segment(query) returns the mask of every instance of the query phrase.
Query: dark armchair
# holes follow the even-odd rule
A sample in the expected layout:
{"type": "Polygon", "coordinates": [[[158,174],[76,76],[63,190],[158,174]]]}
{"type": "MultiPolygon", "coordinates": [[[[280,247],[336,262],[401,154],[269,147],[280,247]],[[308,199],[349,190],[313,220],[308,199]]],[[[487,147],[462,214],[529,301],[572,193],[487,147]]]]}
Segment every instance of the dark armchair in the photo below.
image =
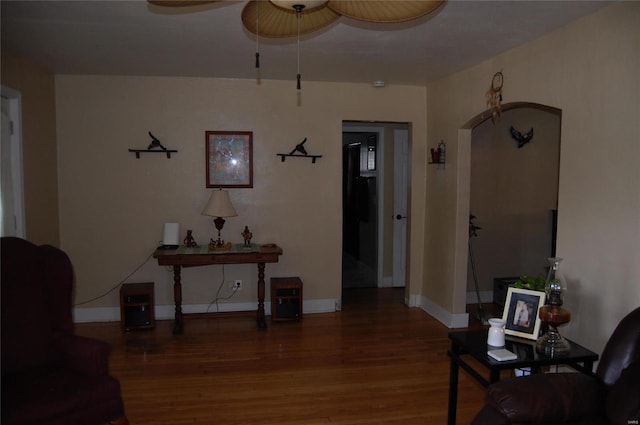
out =
{"type": "Polygon", "coordinates": [[[640,307],[626,316],[617,326],[605,347],[594,376],[578,373],[553,373],[510,379],[493,384],[488,388],[486,405],[475,418],[471,425],[534,424],[596,424],[627,425],[640,423],[640,307]]]}
{"type": "Polygon", "coordinates": [[[108,364],[110,347],[104,342],[75,335],[72,320],[72,296],[74,276],[71,262],[63,251],[48,245],[38,246],[16,237],[2,237],[1,242],[1,364],[2,368],[1,409],[1,421],[3,425],[35,424],[42,425],[71,425],[128,424],[124,411],[119,382],[109,374],[108,364]]]}

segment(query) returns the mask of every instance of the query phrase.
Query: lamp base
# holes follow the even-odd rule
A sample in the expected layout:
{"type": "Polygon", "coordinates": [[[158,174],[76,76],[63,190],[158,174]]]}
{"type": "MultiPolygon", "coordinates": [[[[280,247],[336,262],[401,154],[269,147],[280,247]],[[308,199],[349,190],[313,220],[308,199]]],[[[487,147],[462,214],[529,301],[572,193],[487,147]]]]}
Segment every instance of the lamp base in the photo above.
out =
{"type": "Polygon", "coordinates": [[[220,239],[219,238],[216,242],[212,239],[211,238],[209,245],[208,244],[209,251],[228,251],[232,248],[232,244],[231,242],[225,243],[220,239]]]}
{"type": "Polygon", "coordinates": [[[536,344],[536,352],[552,357],[559,357],[570,353],[570,345],[568,341],[559,334],[558,327],[569,322],[571,317],[570,311],[562,307],[561,299],[559,304],[541,306],[539,313],[539,317],[543,324],[548,324],[548,331],[537,339],[536,344]]]}
{"type": "Polygon", "coordinates": [[[570,343],[564,338],[560,334],[556,329],[551,326],[550,327],[549,331],[537,339],[536,344],[536,351],[541,354],[551,357],[560,357],[568,354],[571,348],[570,343]]]}

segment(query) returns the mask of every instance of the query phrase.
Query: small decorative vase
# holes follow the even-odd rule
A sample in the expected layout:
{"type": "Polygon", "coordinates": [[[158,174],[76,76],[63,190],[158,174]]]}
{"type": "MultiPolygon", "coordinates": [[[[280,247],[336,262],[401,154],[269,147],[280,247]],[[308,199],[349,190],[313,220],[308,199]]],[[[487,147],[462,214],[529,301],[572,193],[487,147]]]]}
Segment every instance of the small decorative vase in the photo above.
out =
{"type": "Polygon", "coordinates": [[[505,328],[506,321],[498,318],[492,318],[488,320],[490,327],[488,331],[487,344],[493,347],[505,347],[505,328]]]}
{"type": "Polygon", "coordinates": [[[570,345],[568,341],[559,334],[558,327],[569,322],[571,317],[570,311],[562,307],[563,301],[563,292],[566,287],[564,278],[559,267],[562,258],[549,258],[550,266],[545,287],[546,297],[546,305],[540,308],[539,317],[548,327],[548,331],[536,340],[536,352],[552,357],[558,357],[570,353],[570,345]]]}
{"type": "Polygon", "coordinates": [[[440,161],[440,153],[439,149],[435,148],[431,148],[432,163],[439,163],[440,161]]]}

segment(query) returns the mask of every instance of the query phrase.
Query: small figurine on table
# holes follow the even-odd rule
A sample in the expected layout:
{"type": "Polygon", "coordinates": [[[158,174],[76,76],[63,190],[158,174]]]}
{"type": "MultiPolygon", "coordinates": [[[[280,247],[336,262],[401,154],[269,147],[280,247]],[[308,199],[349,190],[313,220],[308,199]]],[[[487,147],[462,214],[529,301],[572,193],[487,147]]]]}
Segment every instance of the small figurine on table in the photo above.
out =
{"type": "Polygon", "coordinates": [[[250,247],[251,245],[252,234],[249,230],[248,226],[245,226],[244,230],[242,233],[242,235],[244,239],[244,246],[246,247],[250,247]]]}
{"type": "Polygon", "coordinates": [[[183,242],[186,247],[196,247],[197,245],[196,241],[195,240],[192,235],[192,230],[187,230],[187,234],[183,241],[183,242]]]}

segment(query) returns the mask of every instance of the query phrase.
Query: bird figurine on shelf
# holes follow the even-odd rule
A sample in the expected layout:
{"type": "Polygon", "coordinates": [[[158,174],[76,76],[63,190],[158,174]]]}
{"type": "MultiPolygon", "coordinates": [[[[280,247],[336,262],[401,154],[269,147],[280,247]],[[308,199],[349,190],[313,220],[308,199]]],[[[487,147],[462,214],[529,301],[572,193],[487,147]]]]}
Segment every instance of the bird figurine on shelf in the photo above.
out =
{"type": "Polygon", "coordinates": [[[248,227],[249,226],[245,226],[244,230],[241,235],[243,236],[244,240],[244,246],[246,247],[250,247],[251,245],[251,240],[253,235],[250,231],[248,227]]]}
{"type": "Polygon", "coordinates": [[[275,154],[281,157],[281,161],[284,162],[286,157],[309,158],[312,160],[312,163],[315,163],[317,159],[322,157],[322,155],[309,155],[304,145],[308,141],[306,136],[301,142],[297,144],[291,152],[287,153],[281,153],[275,154]]]}
{"type": "Polygon", "coordinates": [[[534,131],[532,127],[525,135],[522,134],[512,126],[510,128],[510,133],[513,139],[517,141],[517,148],[521,148],[526,144],[530,142],[534,134],[534,131]]]}
{"type": "Polygon", "coordinates": [[[149,150],[156,149],[156,148],[165,151],[167,150],[161,143],[159,139],[158,139],[149,131],[148,133],[152,139],[152,141],[150,145],[149,145],[147,149],[149,150]]]}
{"type": "Polygon", "coordinates": [[[293,155],[296,152],[298,152],[302,154],[303,155],[309,155],[304,147],[305,142],[306,144],[307,138],[305,137],[302,142],[301,142],[295,146],[295,148],[291,151],[289,155],[293,155]]]}

